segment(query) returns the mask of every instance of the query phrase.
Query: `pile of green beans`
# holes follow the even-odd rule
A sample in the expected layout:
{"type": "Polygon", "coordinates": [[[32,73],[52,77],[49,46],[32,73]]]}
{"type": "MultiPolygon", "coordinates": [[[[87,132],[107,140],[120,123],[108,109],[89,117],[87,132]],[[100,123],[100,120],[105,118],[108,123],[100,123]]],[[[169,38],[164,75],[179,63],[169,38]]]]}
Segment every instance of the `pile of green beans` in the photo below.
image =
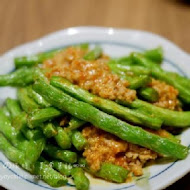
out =
{"type": "MultiPolygon", "coordinates": [[[[43,180],[52,187],[60,187],[66,185],[70,176],[78,190],[88,190],[90,182],[85,173],[85,171],[97,177],[116,183],[122,183],[126,181],[129,171],[122,167],[108,162],[102,162],[99,171],[93,171],[89,166],[85,158],[81,157],[83,151],[88,146],[88,142],[82,134],[81,129],[88,123],[114,135],[125,141],[153,150],[163,156],[178,159],[186,159],[189,149],[185,146],[172,134],[167,131],[168,137],[161,137],[152,133],[145,129],[158,130],[165,126],[176,128],[185,128],[190,126],[190,111],[173,111],[157,107],[150,103],[158,102],[159,94],[155,89],[148,87],[153,77],[154,78],[164,81],[178,89],[180,101],[184,104],[190,104],[190,80],[175,73],[167,72],[160,67],[163,60],[163,49],[160,47],[140,53],[134,52],[127,56],[110,60],[108,64],[111,71],[122,79],[129,81],[129,88],[136,90],[137,94],[137,98],[132,102],[113,101],[99,97],[73,84],[64,78],[55,76],[50,79],[46,78],[43,69],[37,66],[65,49],[58,49],[30,56],[19,57],[15,58],[15,66],[16,70],[6,75],[0,75],[0,86],[10,86],[17,87],[17,99],[7,98],[5,104],[0,109],[0,149],[10,161],[14,162],[27,171],[43,180]],[[59,125],[64,116],[70,119],[63,126],[59,125]],[[79,167],[81,163],[84,167],[79,167]]],[[[102,48],[98,46],[91,50],[88,49],[88,44],[81,44],[72,47],[83,48],[87,52],[83,58],[85,61],[92,61],[101,58],[103,54],[102,48]]]]}

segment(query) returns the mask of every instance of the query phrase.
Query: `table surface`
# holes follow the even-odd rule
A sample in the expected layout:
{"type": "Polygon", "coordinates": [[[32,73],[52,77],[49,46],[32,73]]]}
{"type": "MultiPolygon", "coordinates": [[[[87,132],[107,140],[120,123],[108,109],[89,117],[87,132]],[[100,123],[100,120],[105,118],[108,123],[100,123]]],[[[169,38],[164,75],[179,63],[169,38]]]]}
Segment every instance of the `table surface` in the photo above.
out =
{"type": "MultiPolygon", "coordinates": [[[[0,54],[1,54],[18,45],[38,38],[49,33],[72,26],[101,26],[125,28],[144,30],[159,34],[167,38],[175,43],[187,52],[190,52],[190,5],[189,1],[181,0],[111,0],[39,0],[0,0],[0,27],[1,25],[0,34],[0,54]]],[[[173,185],[166,190],[190,189],[190,173],[173,185]]]]}

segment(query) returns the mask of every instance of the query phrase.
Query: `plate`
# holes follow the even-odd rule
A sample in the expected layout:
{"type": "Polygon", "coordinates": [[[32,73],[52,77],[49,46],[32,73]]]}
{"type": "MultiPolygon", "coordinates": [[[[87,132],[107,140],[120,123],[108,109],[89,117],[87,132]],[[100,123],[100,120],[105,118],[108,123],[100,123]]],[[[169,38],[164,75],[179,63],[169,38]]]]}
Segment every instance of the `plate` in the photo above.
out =
{"type": "MultiPolygon", "coordinates": [[[[32,42],[17,47],[9,51],[0,57],[0,74],[4,74],[13,70],[14,68],[13,58],[17,56],[30,55],[40,52],[63,47],[75,44],[87,42],[93,45],[98,44],[102,46],[105,52],[112,57],[118,57],[127,54],[132,51],[141,51],[161,45],[164,50],[164,62],[163,66],[165,70],[176,71],[182,75],[190,77],[190,71],[189,66],[190,60],[190,56],[171,42],[157,35],[143,31],[124,29],[120,29],[96,27],[75,27],[59,31],[32,42]]],[[[100,190],[132,190],[145,189],[156,190],[165,188],[179,179],[190,171],[190,154],[185,160],[167,163],[157,164],[144,169],[144,176],[134,179],[132,183],[118,184],[110,183],[99,179],[95,179],[90,177],[91,183],[90,189],[93,190],[97,189],[100,190]]],[[[35,179],[29,174],[17,166],[7,160],[4,155],[0,152],[0,184],[6,188],[12,190],[16,190],[18,189],[23,190],[27,189],[30,190],[55,189],[42,182],[35,179]]],[[[7,97],[11,97],[15,98],[16,92],[14,88],[5,87],[0,89],[0,104],[2,104],[7,97]]],[[[190,146],[190,128],[181,135],[182,143],[187,146],[190,146]]],[[[58,188],[64,190],[75,189],[70,181],[66,187],[58,188]]]]}

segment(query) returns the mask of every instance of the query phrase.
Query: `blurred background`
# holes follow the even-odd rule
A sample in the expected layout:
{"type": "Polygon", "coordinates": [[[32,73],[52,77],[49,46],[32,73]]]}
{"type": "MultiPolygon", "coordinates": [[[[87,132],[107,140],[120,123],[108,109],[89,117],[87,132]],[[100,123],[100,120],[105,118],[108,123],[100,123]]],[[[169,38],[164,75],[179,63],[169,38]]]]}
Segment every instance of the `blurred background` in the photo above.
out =
{"type": "Polygon", "coordinates": [[[1,54],[9,49],[18,45],[38,38],[54,31],[74,26],[86,26],[90,25],[137,29],[141,30],[145,30],[159,34],[167,38],[175,43],[185,50],[190,52],[190,1],[180,0],[0,0],[0,27],[1,25],[0,34],[0,54],[1,54]]]}
{"type": "MultiPolygon", "coordinates": [[[[138,29],[149,31],[163,36],[172,41],[186,51],[190,53],[190,1],[180,0],[0,0],[0,54],[2,54],[8,50],[20,44],[37,39],[49,33],[69,27],[78,26],[99,26],[138,29]]],[[[168,190],[190,190],[190,174],[189,174],[167,189],[168,190]]]]}

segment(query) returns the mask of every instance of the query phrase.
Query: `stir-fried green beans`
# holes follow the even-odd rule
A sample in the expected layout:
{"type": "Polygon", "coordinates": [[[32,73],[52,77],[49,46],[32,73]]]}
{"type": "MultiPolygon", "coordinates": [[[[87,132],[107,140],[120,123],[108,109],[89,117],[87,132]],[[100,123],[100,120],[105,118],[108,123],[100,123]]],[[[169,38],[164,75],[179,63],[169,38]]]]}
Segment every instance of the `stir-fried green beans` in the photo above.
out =
{"type": "Polygon", "coordinates": [[[169,84],[175,87],[179,92],[179,96],[185,103],[190,104],[190,89],[183,85],[181,81],[186,81],[186,79],[182,77],[176,77],[177,80],[173,80],[172,76],[171,78],[170,75],[170,74],[162,69],[157,65],[155,65],[153,61],[146,59],[143,55],[136,53],[132,53],[131,56],[134,62],[140,65],[148,68],[151,69],[151,73],[154,78],[164,81],[169,84]]]}
{"type": "Polygon", "coordinates": [[[129,104],[129,103],[120,102],[120,103],[130,107],[137,110],[144,112],[147,112],[156,116],[162,120],[164,125],[179,128],[189,127],[190,125],[190,111],[184,111],[182,112],[170,110],[158,107],[144,101],[138,99],[136,100],[129,104]]]}
{"type": "Polygon", "coordinates": [[[91,123],[101,129],[108,132],[113,134],[126,141],[146,147],[164,155],[179,159],[183,159],[187,156],[188,152],[188,148],[177,143],[171,141],[165,138],[162,138],[158,136],[145,131],[139,127],[132,126],[120,120],[97,109],[89,104],[79,101],[64,93],[43,81],[40,80],[35,83],[33,87],[35,91],[36,91],[40,94],[48,101],[53,105],[63,110],[80,119],[91,123]]]}
{"type": "Polygon", "coordinates": [[[19,69],[15,71],[5,75],[0,75],[0,86],[13,86],[20,87],[28,85],[32,83],[33,83],[33,76],[35,69],[33,68],[24,68],[26,67],[19,69]]]}
{"type": "MultiPolygon", "coordinates": [[[[155,88],[150,88],[150,84],[153,78],[163,81],[171,85],[179,91],[179,101],[183,107],[187,110],[190,103],[190,80],[175,73],[164,71],[160,65],[163,60],[163,51],[161,47],[138,53],[134,52],[129,55],[122,57],[108,60],[108,56],[104,61],[109,66],[108,71],[112,74],[118,75],[117,79],[127,80],[129,83],[128,87],[136,91],[136,100],[128,102],[120,101],[119,98],[114,101],[102,98],[85,90],[74,84],[59,76],[54,76],[50,78],[46,78],[46,72],[51,72],[51,68],[47,69],[39,65],[48,59],[52,59],[55,55],[61,51],[60,56],[65,56],[63,61],[67,59],[65,55],[67,51],[60,49],[44,52],[35,55],[14,58],[16,70],[6,75],[0,75],[0,86],[9,86],[18,87],[17,92],[17,99],[7,98],[5,104],[0,110],[0,149],[8,159],[32,174],[37,176],[49,185],[53,187],[60,187],[67,184],[68,178],[72,179],[77,190],[88,190],[90,183],[84,172],[85,171],[95,176],[111,182],[120,183],[124,183],[128,177],[129,171],[113,162],[106,160],[99,162],[99,169],[95,170],[86,153],[93,152],[91,149],[90,138],[83,136],[86,132],[87,127],[93,126],[111,134],[129,143],[138,145],[139,148],[144,147],[154,151],[160,156],[176,159],[184,159],[188,156],[189,149],[181,144],[180,141],[170,130],[166,131],[165,129],[181,128],[190,127],[190,111],[174,111],[158,107],[152,104],[159,101],[161,96],[155,88]]],[[[93,64],[97,59],[97,63],[105,57],[101,47],[97,46],[93,49],[89,51],[89,44],[72,45],[71,51],[82,49],[80,59],[84,63],[93,64]]],[[[75,61],[79,56],[69,56],[67,64],[72,64],[71,58],[75,61]]],[[[122,152],[118,152],[118,156],[122,152]]]]}
{"type": "Polygon", "coordinates": [[[0,149],[5,155],[8,159],[15,163],[20,165],[22,167],[27,170],[31,170],[31,166],[30,163],[31,165],[30,161],[28,164],[28,161],[25,156],[24,152],[18,150],[8,142],[8,141],[0,132],[0,149]]]}
{"type": "Polygon", "coordinates": [[[40,137],[34,141],[35,140],[28,141],[24,138],[22,134],[13,127],[11,126],[11,122],[8,117],[4,114],[2,110],[0,110],[0,131],[14,146],[20,150],[25,152],[26,156],[27,159],[31,161],[31,163],[35,162],[39,157],[44,147],[45,143],[45,139],[42,137],[40,137]],[[31,153],[32,151],[32,155],[31,153]]]}
{"type": "Polygon", "coordinates": [[[158,118],[151,116],[147,114],[141,113],[135,110],[129,109],[118,104],[112,101],[104,99],[89,93],[88,91],[82,89],[77,86],[70,83],[70,82],[63,78],[59,77],[52,77],[51,82],[52,85],[59,88],[78,99],[90,104],[110,114],[112,114],[126,120],[135,124],[137,124],[141,125],[155,129],[159,129],[161,127],[162,121],[158,118]]]}

